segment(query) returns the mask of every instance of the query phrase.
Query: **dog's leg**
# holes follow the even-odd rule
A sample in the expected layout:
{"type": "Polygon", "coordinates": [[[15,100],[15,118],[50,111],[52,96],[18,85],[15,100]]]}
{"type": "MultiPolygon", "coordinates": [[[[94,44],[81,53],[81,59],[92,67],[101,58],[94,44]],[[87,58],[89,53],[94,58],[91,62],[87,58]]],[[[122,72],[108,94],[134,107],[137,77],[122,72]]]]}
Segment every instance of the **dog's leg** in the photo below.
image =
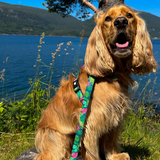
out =
{"type": "Polygon", "coordinates": [[[116,128],[115,128],[110,131],[101,138],[100,142],[100,146],[105,155],[106,159],[107,160],[130,160],[130,158],[128,154],[129,153],[121,153],[121,151],[120,153],[121,149],[118,143],[119,127],[118,127],[116,128]]]}
{"type": "Polygon", "coordinates": [[[88,130],[86,126],[85,132],[82,138],[81,151],[82,156],[84,160],[100,160],[99,153],[99,139],[96,132],[95,133],[93,129],[92,132],[89,128],[88,130]]]}
{"type": "Polygon", "coordinates": [[[85,143],[82,148],[82,145],[81,148],[81,154],[84,160],[100,160],[99,153],[98,155],[99,151],[99,147],[97,147],[99,145],[96,143],[91,143],[94,141],[88,141],[87,143],[85,138],[85,143]],[[92,147],[93,146],[94,146],[96,147],[92,147]]]}
{"type": "Polygon", "coordinates": [[[75,136],[65,135],[60,133],[54,130],[48,128],[46,129],[38,129],[35,140],[37,149],[40,153],[33,159],[36,160],[59,160],[66,159],[70,158],[72,143],[73,145],[73,137],[75,136]]]}

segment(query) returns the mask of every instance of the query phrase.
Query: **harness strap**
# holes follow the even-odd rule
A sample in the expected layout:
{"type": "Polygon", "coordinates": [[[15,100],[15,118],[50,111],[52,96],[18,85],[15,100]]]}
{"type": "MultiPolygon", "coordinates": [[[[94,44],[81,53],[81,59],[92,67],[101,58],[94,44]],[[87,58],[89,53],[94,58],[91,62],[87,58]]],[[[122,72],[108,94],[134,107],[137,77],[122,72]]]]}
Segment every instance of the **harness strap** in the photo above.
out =
{"type": "Polygon", "coordinates": [[[78,78],[76,78],[73,83],[73,85],[75,93],[77,93],[78,98],[80,99],[81,103],[83,103],[84,97],[79,85],[78,80],[78,78]]]}
{"type": "Polygon", "coordinates": [[[78,82],[78,73],[76,77],[76,78],[73,83],[74,89],[77,94],[79,98],[82,102],[82,108],[79,121],[76,134],[75,137],[73,146],[70,160],[76,160],[78,155],[79,148],[80,142],[82,135],[84,125],[86,116],[89,103],[90,98],[92,91],[94,85],[95,79],[93,76],[89,76],[89,77],[85,93],[84,98],[83,97],[83,95],[78,82]],[[81,98],[83,98],[83,99],[82,101],[81,98]]]}

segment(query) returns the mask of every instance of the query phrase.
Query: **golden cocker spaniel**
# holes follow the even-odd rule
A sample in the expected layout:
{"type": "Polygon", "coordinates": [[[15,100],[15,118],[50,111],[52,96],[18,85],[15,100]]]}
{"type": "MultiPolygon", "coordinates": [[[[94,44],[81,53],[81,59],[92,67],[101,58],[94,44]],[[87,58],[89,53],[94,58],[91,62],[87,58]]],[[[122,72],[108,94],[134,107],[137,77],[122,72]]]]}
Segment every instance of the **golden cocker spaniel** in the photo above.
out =
{"type": "MultiPolygon", "coordinates": [[[[91,96],[81,142],[81,153],[84,160],[100,160],[99,150],[103,151],[104,155],[107,160],[130,160],[128,153],[121,153],[118,143],[118,136],[122,122],[131,104],[129,97],[128,88],[127,86],[132,86],[134,82],[131,77],[131,73],[139,75],[156,71],[157,65],[152,52],[152,44],[144,22],[135,12],[125,5],[111,7],[106,13],[99,12],[95,18],[96,25],[89,38],[85,56],[85,68],[81,69],[78,79],[83,95],[86,88],[89,75],[95,76],[95,85],[91,96]]],[[[34,158],[37,160],[59,160],[66,159],[70,157],[75,134],[76,132],[82,105],[73,89],[73,82],[75,78],[71,74],[68,81],[64,77],[61,81],[61,86],[53,99],[44,112],[38,125],[38,128],[35,140],[36,148],[40,153],[34,158]]]]}

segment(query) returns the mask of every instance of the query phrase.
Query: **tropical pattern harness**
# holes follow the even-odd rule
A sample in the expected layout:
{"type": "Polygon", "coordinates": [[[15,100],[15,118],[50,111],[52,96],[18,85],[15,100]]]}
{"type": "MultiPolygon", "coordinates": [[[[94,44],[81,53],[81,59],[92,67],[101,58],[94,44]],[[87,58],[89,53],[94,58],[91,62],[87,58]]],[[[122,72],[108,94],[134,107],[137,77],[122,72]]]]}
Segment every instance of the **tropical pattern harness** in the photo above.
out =
{"type": "Polygon", "coordinates": [[[79,73],[78,73],[73,83],[73,85],[75,93],[77,93],[78,97],[80,100],[82,104],[82,108],[79,121],[78,125],[77,130],[74,141],[72,151],[70,160],[76,160],[78,155],[79,148],[80,142],[82,135],[84,124],[85,120],[88,107],[90,98],[92,91],[94,85],[95,79],[93,76],[89,76],[89,77],[85,93],[84,97],[83,95],[78,82],[78,77],[79,73]]]}

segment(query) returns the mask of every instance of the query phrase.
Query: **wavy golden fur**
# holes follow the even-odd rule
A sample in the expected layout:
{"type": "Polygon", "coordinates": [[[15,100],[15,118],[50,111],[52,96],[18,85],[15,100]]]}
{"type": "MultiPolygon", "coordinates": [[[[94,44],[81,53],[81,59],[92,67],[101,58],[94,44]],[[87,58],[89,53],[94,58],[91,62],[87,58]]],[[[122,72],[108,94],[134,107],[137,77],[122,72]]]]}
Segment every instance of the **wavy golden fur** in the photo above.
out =
{"type": "MultiPolygon", "coordinates": [[[[94,75],[96,80],[93,91],[91,96],[81,143],[81,153],[84,160],[100,160],[99,149],[103,152],[107,160],[130,160],[128,153],[121,153],[118,143],[118,135],[123,120],[131,104],[128,91],[128,85],[132,86],[134,82],[131,77],[131,72],[139,75],[155,71],[157,66],[155,59],[153,58],[152,45],[145,23],[138,15],[128,7],[124,5],[114,6],[104,13],[100,12],[95,19],[96,25],[88,41],[85,58],[85,68],[81,69],[78,79],[81,89],[84,95],[89,75],[94,75]]],[[[73,85],[74,77],[70,75],[68,80],[62,79],[59,90],[44,112],[38,125],[38,128],[35,140],[36,148],[40,153],[35,158],[35,160],[61,160],[70,157],[73,143],[78,123],[82,105],[73,89],[73,85]]]]}

